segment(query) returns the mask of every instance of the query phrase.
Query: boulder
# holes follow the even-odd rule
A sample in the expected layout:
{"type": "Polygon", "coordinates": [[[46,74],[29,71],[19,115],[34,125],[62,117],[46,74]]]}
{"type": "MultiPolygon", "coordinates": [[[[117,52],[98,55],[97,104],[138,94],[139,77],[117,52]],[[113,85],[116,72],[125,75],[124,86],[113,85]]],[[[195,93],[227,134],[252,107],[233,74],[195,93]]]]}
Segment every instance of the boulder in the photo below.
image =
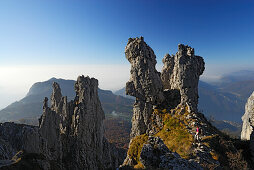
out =
{"type": "Polygon", "coordinates": [[[194,162],[189,161],[182,158],[176,153],[175,152],[171,152],[159,137],[149,137],[147,144],[144,144],[140,155],[140,160],[143,165],[144,165],[145,169],[157,169],[155,168],[164,169],[180,169],[187,170],[198,169],[202,169],[202,167],[196,163],[194,162]]]}

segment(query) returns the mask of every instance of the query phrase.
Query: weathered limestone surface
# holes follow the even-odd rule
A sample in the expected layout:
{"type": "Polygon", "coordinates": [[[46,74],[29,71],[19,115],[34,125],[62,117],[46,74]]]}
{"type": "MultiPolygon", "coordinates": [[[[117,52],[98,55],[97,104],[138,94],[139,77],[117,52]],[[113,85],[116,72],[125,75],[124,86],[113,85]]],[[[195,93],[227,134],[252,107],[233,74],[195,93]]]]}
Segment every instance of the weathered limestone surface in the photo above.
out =
{"type": "Polygon", "coordinates": [[[245,107],[245,113],[242,117],[243,125],[242,124],[241,139],[244,140],[250,140],[250,149],[252,157],[253,162],[254,160],[254,130],[253,132],[254,124],[254,92],[253,92],[248,99],[246,104],[245,107]]]}
{"type": "MultiPolygon", "coordinates": [[[[252,127],[254,124],[251,124],[252,116],[254,116],[254,92],[253,92],[250,97],[249,97],[245,106],[245,113],[242,117],[243,124],[242,126],[241,139],[244,140],[250,140],[250,136],[253,130],[253,127],[252,127]]],[[[252,122],[254,122],[253,120],[252,122]]]]}
{"type": "MultiPolygon", "coordinates": [[[[135,137],[146,133],[149,137],[155,134],[159,131],[156,127],[163,128],[163,121],[159,115],[153,114],[154,108],[173,109],[179,106],[183,106],[187,105],[190,111],[197,112],[198,96],[198,86],[199,76],[204,72],[204,62],[202,57],[194,55],[194,49],[188,46],[185,46],[181,44],[178,47],[178,51],[175,56],[166,55],[163,60],[164,66],[161,74],[155,69],[156,61],[156,57],[153,51],[144,41],[143,37],[138,38],[130,38],[125,49],[125,53],[127,60],[131,63],[130,79],[126,84],[126,94],[136,97],[136,100],[133,107],[133,111],[131,135],[130,136],[132,140],[135,137]]],[[[133,166],[133,160],[127,155],[123,165],[133,166]]],[[[149,168],[154,168],[160,166],[150,166],[148,162],[149,168]]],[[[146,166],[147,161],[141,162],[146,166]]],[[[164,168],[168,168],[166,164],[164,168]]]]}
{"type": "Polygon", "coordinates": [[[179,43],[178,48],[178,52],[174,55],[171,56],[167,53],[163,59],[164,64],[161,75],[161,79],[163,83],[164,89],[175,89],[180,90],[181,98],[181,105],[185,105],[186,103],[190,107],[190,111],[195,112],[197,112],[198,96],[198,87],[199,77],[203,72],[205,68],[205,64],[203,58],[199,56],[194,55],[194,48],[189,47],[179,43]]]}
{"type": "Polygon", "coordinates": [[[126,84],[126,94],[136,97],[136,99],[133,110],[133,112],[131,138],[148,132],[149,119],[151,115],[152,111],[153,105],[161,103],[164,99],[162,82],[161,81],[160,76],[155,67],[156,63],[156,57],[153,51],[144,41],[143,37],[139,38],[130,38],[125,49],[125,53],[126,57],[131,64],[130,79],[126,84]]]}
{"type": "Polygon", "coordinates": [[[140,159],[140,160],[147,170],[148,169],[158,169],[156,168],[165,169],[184,169],[182,170],[202,169],[202,167],[193,161],[189,161],[182,158],[176,153],[175,152],[171,152],[159,137],[149,137],[147,144],[144,144],[144,145],[141,152],[140,159]]]}
{"type": "Polygon", "coordinates": [[[10,160],[19,150],[23,150],[27,152],[34,153],[39,153],[39,140],[38,127],[30,126],[29,125],[17,124],[11,122],[7,122],[5,123],[0,123],[0,160],[10,160]]]}

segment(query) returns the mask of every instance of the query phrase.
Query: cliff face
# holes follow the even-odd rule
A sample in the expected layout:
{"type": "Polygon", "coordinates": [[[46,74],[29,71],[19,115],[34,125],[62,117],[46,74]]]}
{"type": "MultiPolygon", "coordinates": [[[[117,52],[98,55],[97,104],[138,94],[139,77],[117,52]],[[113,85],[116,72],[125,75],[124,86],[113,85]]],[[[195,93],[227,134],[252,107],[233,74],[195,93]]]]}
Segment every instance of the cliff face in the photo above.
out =
{"type": "MultiPolygon", "coordinates": [[[[139,136],[144,134],[151,136],[159,132],[163,127],[163,117],[159,114],[154,114],[154,111],[163,107],[166,109],[173,109],[179,105],[179,107],[187,105],[193,111],[197,111],[197,102],[198,98],[197,89],[199,77],[202,73],[204,69],[204,62],[202,58],[194,55],[194,49],[183,45],[179,45],[179,50],[176,55],[177,56],[171,57],[167,54],[163,60],[164,65],[162,75],[155,69],[156,61],[156,57],[153,51],[144,41],[143,37],[138,38],[130,38],[125,49],[125,53],[127,60],[131,63],[130,79],[126,84],[126,94],[136,97],[136,100],[133,109],[132,127],[131,134],[130,148],[132,148],[131,143],[138,142],[137,137],[141,140],[139,136]]],[[[134,154],[128,154],[123,165],[134,165],[138,163],[137,160],[133,160],[132,155],[134,154]]],[[[132,149],[128,149],[130,153],[132,149]]]]}
{"type": "Polygon", "coordinates": [[[161,103],[164,99],[163,90],[163,86],[159,74],[155,68],[156,62],[156,57],[153,51],[144,41],[143,37],[138,38],[130,38],[125,49],[125,53],[127,60],[131,63],[130,80],[126,84],[126,94],[136,97],[136,100],[133,107],[133,116],[132,123],[131,138],[148,132],[150,128],[149,126],[151,114],[152,113],[153,105],[161,103]]]}
{"type": "Polygon", "coordinates": [[[171,56],[167,54],[163,60],[164,66],[161,75],[155,70],[156,57],[153,51],[144,41],[143,37],[139,38],[131,38],[128,42],[125,51],[126,57],[131,64],[130,79],[126,84],[126,94],[136,97],[135,103],[133,107],[133,112],[131,138],[128,151],[127,156],[122,166],[131,166],[135,168],[142,168],[155,169],[159,168],[170,169],[177,167],[180,169],[212,169],[223,168],[236,169],[248,167],[240,152],[236,148],[231,140],[226,139],[222,134],[207,121],[203,114],[199,113],[197,109],[198,99],[198,86],[199,76],[203,73],[205,64],[202,57],[194,55],[194,48],[180,44],[176,55],[171,56]],[[199,140],[193,138],[196,132],[196,127],[200,128],[199,140]]]}
{"type": "Polygon", "coordinates": [[[252,116],[254,115],[254,92],[253,92],[250,97],[249,97],[245,106],[245,113],[242,117],[243,124],[242,126],[241,139],[244,140],[250,140],[250,136],[253,130],[253,127],[252,127],[254,124],[252,126],[251,121],[252,118],[253,120],[252,116]]]}
{"type": "Polygon", "coordinates": [[[5,122],[7,123],[0,123],[0,160],[11,160],[14,155],[19,151],[21,150],[25,150],[28,152],[35,153],[39,153],[40,150],[39,145],[39,140],[38,127],[31,126],[27,125],[17,124],[9,122],[5,122]]]}
{"type": "MultiPolygon", "coordinates": [[[[67,97],[62,96],[60,87],[57,83],[53,83],[53,92],[51,96],[51,107],[48,106],[48,100],[46,97],[43,103],[43,113],[39,121],[39,128],[35,127],[31,127],[33,133],[23,133],[20,146],[15,148],[15,151],[22,150],[27,153],[35,153],[43,155],[48,162],[42,165],[41,169],[59,168],[62,169],[99,169],[114,168],[118,166],[117,149],[106,141],[103,135],[104,131],[103,124],[104,115],[98,95],[98,82],[96,79],[82,76],[79,76],[75,84],[76,98],[67,103],[67,97]]],[[[16,133],[11,135],[13,136],[20,135],[16,133]]],[[[10,159],[12,155],[7,159],[10,159]]]]}
{"type": "Polygon", "coordinates": [[[188,46],[182,45],[184,44],[179,44],[178,47],[178,52],[174,55],[171,56],[167,53],[163,59],[164,64],[161,75],[161,79],[163,83],[164,89],[176,89],[180,91],[181,99],[181,105],[185,105],[187,103],[190,108],[190,111],[197,112],[198,96],[198,87],[199,77],[203,72],[205,68],[205,64],[203,58],[199,56],[194,55],[194,49],[188,46]]]}
{"type": "Polygon", "coordinates": [[[253,92],[250,97],[249,97],[245,106],[245,113],[242,117],[243,124],[242,126],[241,139],[244,140],[250,140],[250,151],[252,156],[252,160],[254,160],[254,130],[253,132],[254,124],[254,92],[253,92]]]}

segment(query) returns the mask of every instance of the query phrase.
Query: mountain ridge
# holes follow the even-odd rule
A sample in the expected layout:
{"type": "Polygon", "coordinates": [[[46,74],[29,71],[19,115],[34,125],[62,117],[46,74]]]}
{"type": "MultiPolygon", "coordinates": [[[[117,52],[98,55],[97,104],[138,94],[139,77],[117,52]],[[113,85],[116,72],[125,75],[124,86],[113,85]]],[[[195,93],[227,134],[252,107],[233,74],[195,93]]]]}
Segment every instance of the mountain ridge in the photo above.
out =
{"type": "MultiPolygon", "coordinates": [[[[73,80],[69,80],[52,78],[48,80],[41,82],[37,82],[33,84],[24,98],[9,105],[5,108],[0,111],[0,121],[17,121],[18,119],[36,117],[38,118],[42,112],[42,107],[41,105],[43,101],[44,97],[50,98],[52,91],[51,85],[52,87],[53,82],[58,82],[61,86],[63,95],[67,96],[68,100],[73,100],[75,96],[74,88],[73,88],[75,81],[73,80]]],[[[98,89],[99,96],[102,103],[103,108],[106,114],[112,113],[113,111],[121,113],[124,115],[129,115],[133,102],[131,99],[128,99],[121,96],[114,95],[112,91],[106,90],[98,89]]]]}

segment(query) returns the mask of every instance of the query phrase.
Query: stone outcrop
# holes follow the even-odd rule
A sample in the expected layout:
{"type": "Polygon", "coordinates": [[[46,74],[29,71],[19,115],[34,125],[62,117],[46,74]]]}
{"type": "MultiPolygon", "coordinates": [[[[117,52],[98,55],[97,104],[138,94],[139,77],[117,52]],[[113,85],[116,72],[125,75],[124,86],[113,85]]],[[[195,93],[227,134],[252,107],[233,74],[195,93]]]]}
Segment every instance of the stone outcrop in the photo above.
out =
{"type": "Polygon", "coordinates": [[[129,166],[138,168],[157,169],[214,169],[224,167],[236,168],[243,167],[247,167],[247,163],[241,156],[235,159],[240,163],[235,164],[231,160],[231,156],[242,155],[237,150],[231,141],[226,141],[224,137],[219,135],[222,134],[208,122],[202,113],[199,113],[197,108],[198,102],[198,86],[199,78],[205,68],[205,64],[203,58],[194,54],[194,48],[180,44],[176,55],[166,55],[163,60],[164,66],[161,74],[156,71],[155,67],[156,61],[156,57],[152,49],[145,43],[143,37],[130,39],[125,49],[126,57],[131,64],[130,79],[126,84],[126,94],[136,97],[135,103],[133,107],[133,112],[131,136],[128,153],[126,158],[122,166],[127,167],[129,166]],[[194,139],[197,126],[202,130],[198,139],[194,139]],[[228,161],[222,163],[217,159],[220,159],[217,152],[228,161]],[[169,148],[179,153],[171,152],[169,148]],[[184,160],[181,156],[188,158],[184,160]]]}
{"type": "Polygon", "coordinates": [[[181,105],[185,105],[186,103],[190,107],[190,111],[194,112],[198,111],[197,107],[198,101],[198,87],[199,77],[203,72],[205,68],[205,64],[203,58],[194,54],[194,48],[189,47],[182,44],[178,44],[178,52],[174,55],[171,56],[167,53],[163,59],[164,64],[161,75],[161,81],[162,79],[164,89],[176,89],[180,91],[181,99],[181,105]]]}
{"type": "Polygon", "coordinates": [[[125,53],[127,60],[131,63],[130,80],[126,84],[126,94],[136,97],[136,100],[133,109],[133,116],[132,123],[131,138],[141,134],[148,133],[149,129],[149,119],[152,113],[153,105],[160,104],[164,99],[162,81],[161,83],[160,75],[157,71],[155,67],[156,63],[156,57],[153,50],[145,43],[143,37],[138,38],[130,38],[125,49],[125,53]]]}
{"type": "Polygon", "coordinates": [[[245,106],[245,113],[242,117],[243,125],[242,124],[241,139],[244,140],[250,140],[250,136],[253,130],[254,122],[253,115],[254,117],[254,92],[253,92],[250,97],[249,97],[245,106]],[[251,123],[252,121],[253,123],[253,124],[251,123]]]}
{"type": "MultiPolygon", "coordinates": [[[[194,49],[188,46],[180,45],[177,54],[174,56],[166,55],[163,60],[164,66],[161,74],[155,69],[156,61],[156,57],[153,51],[144,41],[143,37],[138,38],[130,38],[125,49],[125,53],[127,60],[131,63],[130,79],[126,84],[126,94],[137,98],[133,107],[132,128],[130,138],[131,136],[130,146],[132,141],[137,136],[145,134],[151,136],[157,133],[163,126],[163,122],[162,117],[154,112],[156,110],[161,108],[170,110],[179,106],[181,107],[187,104],[190,111],[197,112],[198,94],[198,86],[199,76],[204,72],[204,62],[202,57],[196,56],[194,54],[194,49]]],[[[133,166],[135,161],[128,154],[123,165],[133,166]]],[[[145,167],[146,162],[144,162],[145,167]]]]}
{"type": "Polygon", "coordinates": [[[242,117],[243,125],[242,124],[241,139],[244,140],[250,140],[250,150],[252,157],[253,162],[254,160],[254,130],[253,132],[254,124],[254,92],[253,92],[248,99],[246,104],[245,107],[245,113],[242,117]]]}
{"type": "Polygon", "coordinates": [[[182,158],[175,152],[171,152],[159,137],[149,137],[147,144],[144,144],[140,155],[140,160],[146,169],[158,169],[156,168],[165,169],[181,169],[186,170],[199,169],[203,169],[201,166],[196,163],[192,161],[188,161],[182,158]]]}
{"type": "Polygon", "coordinates": [[[23,150],[27,152],[34,153],[39,153],[39,140],[38,127],[30,126],[29,125],[17,124],[11,122],[8,122],[4,123],[0,123],[0,160],[11,160],[12,158],[18,151],[23,150]]]}
{"type": "Polygon", "coordinates": [[[23,150],[25,154],[20,154],[15,157],[23,156],[31,153],[41,155],[43,155],[45,162],[41,165],[37,165],[42,169],[101,169],[114,168],[118,167],[118,151],[112,144],[108,143],[104,135],[103,121],[105,117],[98,95],[98,80],[89,77],[79,76],[75,84],[76,98],[68,102],[66,97],[62,96],[60,87],[57,83],[53,83],[53,91],[51,97],[51,106],[49,107],[47,98],[44,99],[43,106],[43,113],[39,121],[39,127],[34,127],[25,125],[20,128],[14,128],[19,125],[13,124],[12,127],[5,126],[0,132],[6,132],[13,133],[6,136],[6,134],[1,134],[0,149],[5,150],[0,156],[5,159],[11,159],[17,151],[23,150]],[[11,146],[1,145],[4,141],[11,146]]]}

